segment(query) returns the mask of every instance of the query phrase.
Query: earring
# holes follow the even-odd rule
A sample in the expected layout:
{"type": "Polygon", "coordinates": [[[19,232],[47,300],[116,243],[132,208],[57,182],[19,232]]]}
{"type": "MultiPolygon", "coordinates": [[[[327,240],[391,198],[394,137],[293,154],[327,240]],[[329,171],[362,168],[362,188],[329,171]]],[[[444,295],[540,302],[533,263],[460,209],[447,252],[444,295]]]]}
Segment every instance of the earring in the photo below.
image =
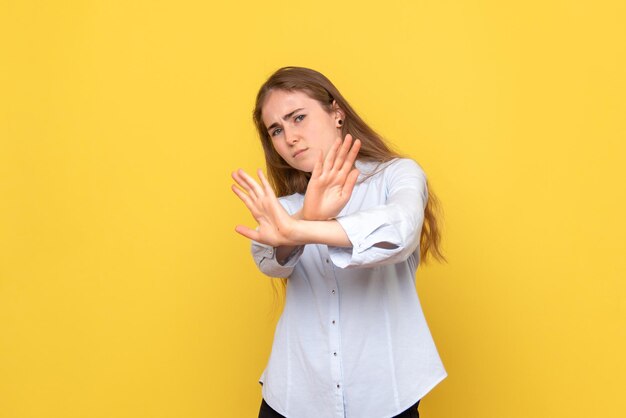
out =
{"type": "Polygon", "coordinates": [[[338,121],[338,125],[341,126],[343,125],[343,120],[339,119],[338,121]]]}

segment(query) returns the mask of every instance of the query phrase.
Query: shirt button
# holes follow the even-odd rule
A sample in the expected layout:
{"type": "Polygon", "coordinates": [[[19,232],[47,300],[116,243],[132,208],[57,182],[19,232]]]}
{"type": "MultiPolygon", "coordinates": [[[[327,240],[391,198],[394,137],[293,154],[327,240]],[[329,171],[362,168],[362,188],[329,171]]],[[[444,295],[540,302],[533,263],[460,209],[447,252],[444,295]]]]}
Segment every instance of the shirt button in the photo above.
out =
{"type": "Polygon", "coordinates": [[[340,388],[340,384],[337,384],[336,387],[339,388],[340,388]]]}
{"type": "Polygon", "coordinates": [[[337,356],[337,353],[335,352],[332,354],[335,356],[337,356]]]}
{"type": "Polygon", "coordinates": [[[336,293],[334,288],[332,291],[332,294],[335,294],[336,293]]]}
{"type": "Polygon", "coordinates": [[[324,260],[327,262],[325,263],[329,263],[329,259],[324,260]]]}
{"type": "Polygon", "coordinates": [[[332,320],[332,324],[335,324],[335,320],[332,320]]]}

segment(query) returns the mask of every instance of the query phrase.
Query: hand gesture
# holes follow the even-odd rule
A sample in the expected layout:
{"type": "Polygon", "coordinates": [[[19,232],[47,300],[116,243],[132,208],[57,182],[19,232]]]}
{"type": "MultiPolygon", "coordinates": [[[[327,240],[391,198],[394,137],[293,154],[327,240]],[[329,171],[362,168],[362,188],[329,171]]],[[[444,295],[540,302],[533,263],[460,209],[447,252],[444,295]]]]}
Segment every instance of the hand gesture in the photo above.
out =
{"type": "Polygon", "coordinates": [[[348,134],[343,142],[338,137],[324,160],[321,152],[312,172],[307,188],[301,213],[303,220],[327,220],[337,216],[350,199],[355,184],[358,178],[359,171],[353,166],[362,143],[357,138],[352,144],[352,136],[348,134]]]}
{"type": "Polygon", "coordinates": [[[238,233],[257,242],[276,247],[284,245],[296,245],[291,237],[296,221],[292,219],[277,199],[269,183],[259,168],[258,176],[261,181],[261,186],[250,176],[240,169],[232,173],[232,177],[243,190],[234,185],[231,186],[232,190],[244,203],[259,224],[256,230],[240,225],[235,228],[238,233]]]}

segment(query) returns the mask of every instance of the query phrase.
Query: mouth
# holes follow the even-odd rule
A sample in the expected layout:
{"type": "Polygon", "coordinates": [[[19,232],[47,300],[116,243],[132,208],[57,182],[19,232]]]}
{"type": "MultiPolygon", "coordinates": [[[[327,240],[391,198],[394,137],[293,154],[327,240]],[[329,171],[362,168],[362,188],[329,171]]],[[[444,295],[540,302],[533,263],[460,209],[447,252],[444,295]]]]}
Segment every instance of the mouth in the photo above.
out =
{"type": "Polygon", "coordinates": [[[293,158],[295,158],[299,155],[303,153],[305,151],[309,149],[307,148],[305,148],[297,151],[293,154],[293,158]]]}

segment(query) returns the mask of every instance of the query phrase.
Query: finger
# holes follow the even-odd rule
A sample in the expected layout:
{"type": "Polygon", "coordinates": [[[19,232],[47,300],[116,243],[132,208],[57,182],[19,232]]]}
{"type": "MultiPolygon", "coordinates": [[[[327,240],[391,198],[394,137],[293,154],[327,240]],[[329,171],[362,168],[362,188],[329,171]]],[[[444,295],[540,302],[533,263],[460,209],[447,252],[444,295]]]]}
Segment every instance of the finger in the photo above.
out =
{"type": "Polygon", "coordinates": [[[238,170],[231,173],[231,176],[236,183],[245,190],[248,194],[254,198],[256,198],[256,196],[252,188],[248,185],[247,181],[243,178],[239,172],[239,170],[238,170]]]}
{"type": "Polygon", "coordinates": [[[342,166],[341,171],[347,172],[352,169],[356,160],[358,156],[359,151],[361,147],[361,141],[358,139],[356,139],[353,144],[342,166]]]}
{"type": "Polygon", "coordinates": [[[341,170],[343,167],[344,161],[350,149],[352,142],[352,136],[349,134],[347,134],[338,153],[333,166],[337,170],[341,170]]]}
{"type": "Polygon", "coordinates": [[[275,194],[269,182],[261,169],[257,169],[257,174],[258,176],[261,181],[261,185],[263,186],[265,193],[275,197],[275,194]]]}
{"type": "Polygon", "coordinates": [[[237,225],[235,229],[236,232],[245,237],[250,239],[261,243],[266,244],[265,242],[260,241],[260,234],[258,231],[242,225],[237,225]]]}
{"type": "Polygon", "coordinates": [[[253,191],[257,198],[263,196],[263,189],[255,179],[250,175],[244,171],[240,169],[239,170],[239,175],[243,178],[246,183],[253,191]]]}
{"type": "Polygon", "coordinates": [[[238,168],[238,170],[232,173],[232,178],[236,181],[239,186],[245,190],[250,197],[255,200],[258,199],[259,192],[254,188],[254,180],[252,183],[250,180],[250,176],[242,170],[238,168]]]}
{"type": "Polygon", "coordinates": [[[264,193],[260,185],[249,175],[246,172],[241,169],[240,168],[237,172],[239,173],[242,178],[247,184],[251,189],[255,195],[252,197],[256,198],[260,197],[264,195],[264,193]]]}
{"type": "Polygon", "coordinates": [[[268,213],[279,216],[283,214],[289,216],[284,208],[281,204],[276,196],[274,191],[266,177],[261,169],[258,169],[257,173],[265,190],[265,197],[270,199],[269,202],[269,206],[265,207],[270,211],[268,213]]]}
{"type": "Polygon", "coordinates": [[[359,177],[359,170],[356,169],[352,170],[346,179],[346,181],[343,185],[343,187],[341,190],[341,197],[347,202],[352,195],[352,191],[354,190],[354,186],[359,177]]]}
{"type": "Polygon", "coordinates": [[[232,185],[231,188],[236,195],[240,198],[251,213],[255,220],[258,218],[259,213],[253,200],[246,194],[241,190],[234,185],[232,185]]]}
{"type": "Polygon", "coordinates": [[[348,201],[349,200],[357,180],[360,173],[358,169],[354,168],[348,175],[345,183],[344,184],[342,191],[342,196],[346,195],[345,196],[348,201]]]}
{"type": "Polygon", "coordinates": [[[341,139],[337,138],[333,144],[328,152],[328,153],[324,162],[323,171],[324,172],[329,172],[333,167],[334,162],[337,151],[341,145],[341,139]]]}

